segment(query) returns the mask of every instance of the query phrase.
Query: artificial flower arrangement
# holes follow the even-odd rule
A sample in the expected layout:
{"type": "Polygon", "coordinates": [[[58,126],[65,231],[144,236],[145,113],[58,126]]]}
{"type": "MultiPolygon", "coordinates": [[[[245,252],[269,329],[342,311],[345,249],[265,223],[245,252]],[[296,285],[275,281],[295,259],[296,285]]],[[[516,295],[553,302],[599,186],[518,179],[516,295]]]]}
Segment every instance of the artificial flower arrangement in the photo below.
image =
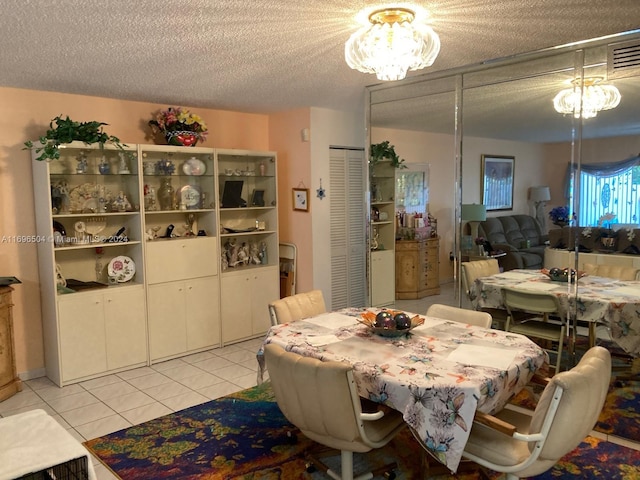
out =
{"type": "Polygon", "coordinates": [[[187,109],[182,107],[169,107],[165,110],[161,110],[151,121],[147,122],[154,132],[163,134],[169,144],[189,146],[195,146],[198,141],[204,141],[207,135],[208,129],[204,121],[199,115],[192,113],[187,109]]]}
{"type": "Polygon", "coordinates": [[[570,220],[569,211],[568,207],[563,206],[559,206],[554,208],[549,212],[549,216],[554,224],[561,224],[563,223],[568,224],[570,220]]]}
{"type": "Polygon", "coordinates": [[[609,212],[604,214],[599,218],[598,222],[598,226],[603,226],[606,224],[608,229],[611,229],[612,224],[616,217],[617,216],[613,212],[609,212]]]}

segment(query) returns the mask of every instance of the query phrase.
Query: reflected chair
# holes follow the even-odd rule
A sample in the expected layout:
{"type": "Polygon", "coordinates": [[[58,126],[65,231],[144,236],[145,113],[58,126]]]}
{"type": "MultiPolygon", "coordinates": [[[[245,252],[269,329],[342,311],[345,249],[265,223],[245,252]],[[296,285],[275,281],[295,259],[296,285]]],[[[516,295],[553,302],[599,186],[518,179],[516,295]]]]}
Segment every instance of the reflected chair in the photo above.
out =
{"type": "Polygon", "coordinates": [[[518,333],[526,336],[558,343],[557,350],[546,349],[557,354],[557,360],[555,366],[555,374],[560,371],[565,330],[565,322],[555,323],[549,322],[549,314],[558,314],[560,307],[558,298],[551,293],[526,291],[508,287],[503,287],[501,291],[504,304],[508,314],[506,326],[506,331],[518,333]],[[514,316],[514,312],[524,312],[537,315],[520,321],[514,316]]]}
{"type": "Polygon", "coordinates": [[[532,416],[505,408],[494,416],[477,413],[467,443],[464,448],[463,457],[489,469],[507,474],[507,479],[536,476],[550,469],[566,454],[576,448],[592,430],[600,414],[608,391],[611,374],[611,358],[607,349],[598,346],[590,348],[573,369],[560,373],[549,379],[532,416]]]}
{"type": "Polygon", "coordinates": [[[584,265],[584,269],[587,274],[592,275],[628,281],[633,280],[640,280],[640,269],[630,266],[608,265],[602,265],[586,263],[584,265]]]}
{"type": "Polygon", "coordinates": [[[323,295],[321,290],[313,290],[305,293],[300,293],[271,302],[268,307],[272,325],[287,323],[327,312],[323,295]]]}
{"type": "Polygon", "coordinates": [[[426,313],[427,316],[439,318],[486,328],[490,328],[492,323],[492,317],[489,313],[485,312],[471,310],[440,304],[432,304],[428,309],[426,313]]]}
{"type": "MultiPolygon", "coordinates": [[[[393,410],[380,408],[374,413],[363,413],[362,407],[353,376],[353,367],[346,363],[331,361],[325,362],[286,351],[280,346],[268,343],[265,347],[265,357],[277,403],[285,417],[308,438],[324,446],[341,451],[341,474],[330,469],[314,455],[307,455],[313,465],[337,480],[354,480],[353,463],[353,452],[365,453],[384,446],[401,430],[406,426],[401,413],[393,410]]],[[[355,480],[370,478],[375,475],[392,471],[397,465],[393,463],[371,472],[359,475],[355,480]]]]}
{"type": "MultiPolygon", "coordinates": [[[[475,279],[501,273],[497,259],[482,260],[466,262],[461,262],[461,275],[462,287],[469,301],[473,303],[476,297],[475,288],[475,279]]],[[[506,310],[497,308],[482,308],[478,310],[488,313],[492,316],[494,328],[504,329],[505,327],[507,316],[506,310]]]]}

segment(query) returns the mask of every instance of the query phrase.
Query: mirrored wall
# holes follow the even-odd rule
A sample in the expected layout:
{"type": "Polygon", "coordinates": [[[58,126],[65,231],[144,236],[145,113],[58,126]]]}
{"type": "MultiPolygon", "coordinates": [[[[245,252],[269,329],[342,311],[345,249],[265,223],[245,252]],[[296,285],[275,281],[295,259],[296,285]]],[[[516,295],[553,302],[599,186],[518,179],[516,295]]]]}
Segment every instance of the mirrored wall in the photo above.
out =
{"type": "MultiPolygon", "coordinates": [[[[602,264],[640,266],[640,240],[634,237],[640,222],[639,169],[632,169],[640,151],[640,33],[636,31],[615,36],[518,56],[504,60],[369,87],[369,144],[388,140],[408,164],[427,164],[429,168],[429,212],[436,218],[440,240],[439,273],[441,282],[455,282],[458,301],[464,306],[472,304],[465,293],[460,274],[460,262],[477,258],[482,254],[507,254],[497,259],[504,270],[566,268],[584,271],[602,264]],[[497,217],[544,216],[538,237],[525,233],[526,240],[511,246],[518,252],[505,252],[509,247],[482,244],[480,240],[462,248],[462,239],[469,235],[471,224],[461,217],[462,205],[482,204],[485,178],[493,174],[483,168],[483,157],[511,158],[512,201],[509,207],[486,211],[485,228],[499,227],[497,217]],[[553,101],[562,90],[585,91],[594,83],[615,86],[620,92],[619,105],[592,116],[585,96],[570,113],[558,113],[553,101]],[[568,214],[566,227],[548,214],[556,207],[565,207],[568,214]],[[607,243],[608,230],[613,232],[615,244],[607,243]]],[[[590,315],[576,299],[582,284],[569,277],[566,308],[571,321],[590,315]]],[[[624,348],[640,350],[640,340],[629,340],[624,348]]],[[[506,228],[529,228],[516,222],[506,228]]],[[[481,230],[480,234],[490,237],[492,233],[481,230]]]]}

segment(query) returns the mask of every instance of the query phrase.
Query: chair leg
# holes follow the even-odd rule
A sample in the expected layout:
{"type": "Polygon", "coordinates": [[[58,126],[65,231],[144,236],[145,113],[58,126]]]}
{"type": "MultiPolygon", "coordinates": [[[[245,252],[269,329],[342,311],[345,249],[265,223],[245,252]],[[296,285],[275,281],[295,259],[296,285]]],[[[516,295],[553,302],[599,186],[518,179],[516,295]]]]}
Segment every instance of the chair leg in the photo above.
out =
{"type": "Polygon", "coordinates": [[[341,474],[342,480],[353,480],[353,452],[349,451],[341,450],[341,474]]]}

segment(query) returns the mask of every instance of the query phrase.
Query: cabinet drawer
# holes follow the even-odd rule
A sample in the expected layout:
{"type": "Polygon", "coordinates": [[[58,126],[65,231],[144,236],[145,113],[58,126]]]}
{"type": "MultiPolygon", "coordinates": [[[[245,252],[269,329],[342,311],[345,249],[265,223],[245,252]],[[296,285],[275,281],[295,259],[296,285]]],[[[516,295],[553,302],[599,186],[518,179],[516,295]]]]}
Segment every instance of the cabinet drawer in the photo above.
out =
{"type": "Polygon", "coordinates": [[[146,243],[147,253],[147,276],[149,284],[154,284],[207,276],[217,275],[218,256],[217,249],[217,237],[196,237],[182,240],[178,239],[162,241],[158,240],[146,243]]]}

